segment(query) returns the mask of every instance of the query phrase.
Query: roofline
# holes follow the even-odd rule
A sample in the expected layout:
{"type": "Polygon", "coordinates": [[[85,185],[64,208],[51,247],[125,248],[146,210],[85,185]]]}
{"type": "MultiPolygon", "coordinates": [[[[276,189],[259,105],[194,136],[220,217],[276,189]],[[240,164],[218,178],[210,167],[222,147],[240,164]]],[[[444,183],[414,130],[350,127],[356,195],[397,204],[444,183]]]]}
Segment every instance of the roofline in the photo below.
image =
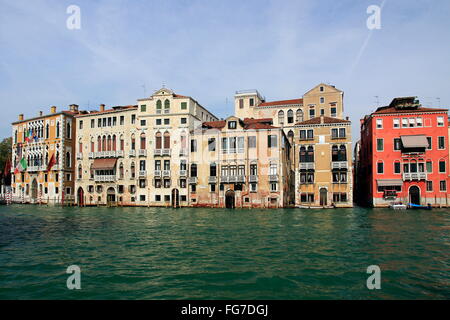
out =
{"type": "Polygon", "coordinates": [[[32,118],[17,121],[10,123],[13,125],[14,125],[27,122],[43,119],[50,117],[56,116],[64,114],[70,117],[74,117],[74,118],[78,115],[69,113],[71,111],[60,111],[60,112],[49,114],[32,118]]]}

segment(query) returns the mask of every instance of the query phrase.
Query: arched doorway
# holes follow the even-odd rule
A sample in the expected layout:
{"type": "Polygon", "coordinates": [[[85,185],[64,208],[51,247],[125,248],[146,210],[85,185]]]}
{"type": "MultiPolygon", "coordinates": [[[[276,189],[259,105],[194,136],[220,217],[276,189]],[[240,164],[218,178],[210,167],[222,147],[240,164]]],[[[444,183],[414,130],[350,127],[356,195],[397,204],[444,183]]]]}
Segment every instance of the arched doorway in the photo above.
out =
{"type": "Polygon", "coordinates": [[[320,206],[327,206],[327,189],[325,188],[321,188],[320,191],[320,206]]]}
{"type": "Polygon", "coordinates": [[[230,190],[228,190],[225,195],[225,204],[226,208],[233,209],[235,208],[235,195],[234,191],[230,190]]]}
{"type": "Polygon", "coordinates": [[[175,189],[172,190],[172,195],[171,199],[172,203],[172,207],[177,208],[180,206],[179,203],[179,190],[175,188],[175,189]]]}
{"type": "Polygon", "coordinates": [[[36,179],[35,178],[32,182],[31,189],[31,196],[32,200],[36,200],[38,196],[38,184],[36,179]]]}
{"type": "Polygon", "coordinates": [[[82,188],[80,187],[78,190],[77,194],[78,198],[78,204],[79,206],[83,206],[85,205],[84,200],[84,192],[82,188]]]}
{"type": "Polygon", "coordinates": [[[114,204],[116,201],[115,189],[111,187],[107,190],[107,201],[108,205],[114,204]]]}
{"type": "Polygon", "coordinates": [[[420,191],[419,187],[415,186],[411,186],[409,190],[409,199],[411,204],[420,205],[420,191]]]}

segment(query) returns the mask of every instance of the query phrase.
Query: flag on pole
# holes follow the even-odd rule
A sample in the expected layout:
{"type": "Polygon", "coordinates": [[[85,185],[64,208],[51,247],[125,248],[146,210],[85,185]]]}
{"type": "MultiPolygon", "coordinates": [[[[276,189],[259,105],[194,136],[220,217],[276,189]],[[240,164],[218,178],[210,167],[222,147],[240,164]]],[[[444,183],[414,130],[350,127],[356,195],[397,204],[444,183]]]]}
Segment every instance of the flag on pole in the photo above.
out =
{"type": "Polygon", "coordinates": [[[28,167],[27,162],[25,158],[22,158],[19,163],[18,165],[18,169],[21,171],[25,171],[27,168],[28,167]]]}
{"type": "Polygon", "coordinates": [[[47,171],[50,171],[55,164],[56,164],[55,156],[53,153],[48,164],[47,171]]]}

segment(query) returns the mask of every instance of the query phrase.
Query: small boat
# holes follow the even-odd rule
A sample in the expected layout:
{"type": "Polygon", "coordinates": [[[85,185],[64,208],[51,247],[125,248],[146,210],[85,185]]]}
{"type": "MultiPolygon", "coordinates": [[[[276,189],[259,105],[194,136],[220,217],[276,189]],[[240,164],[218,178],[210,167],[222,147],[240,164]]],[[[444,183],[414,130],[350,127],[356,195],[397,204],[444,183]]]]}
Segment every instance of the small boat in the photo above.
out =
{"type": "Polygon", "coordinates": [[[395,204],[391,205],[391,208],[395,210],[406,210],[407,208],[407,206],[403,204],[395,204]]]}
{"type": "Polygon", "coordinates": [[[408,209],[417,210],[432,210],[432,208],[431,204],[429,204],[426,206],[418,205],[410,203],[408,207],[410,208],[408,209]]]}

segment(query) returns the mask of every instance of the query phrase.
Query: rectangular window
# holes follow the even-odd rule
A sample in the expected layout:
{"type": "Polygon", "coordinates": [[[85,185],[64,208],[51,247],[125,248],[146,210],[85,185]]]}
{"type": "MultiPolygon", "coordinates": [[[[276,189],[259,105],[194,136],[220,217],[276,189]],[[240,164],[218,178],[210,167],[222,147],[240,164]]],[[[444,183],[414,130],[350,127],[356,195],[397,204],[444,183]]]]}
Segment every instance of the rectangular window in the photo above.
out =
{"type": "Polygon", "coordinates": [[[120,116],[120,125],[124,125],[125,119],[125,117],[124,116],[120,116]]]}
{"type": "Polygon", "coordinates": [[[164,125],[169,125],[170,123],[170,119],[166,118],[168,119],[164,119],[164,125]]]}
{"type": "Polygon", "coordinates": [[[270,184],[270,188],[271,192],[276,192],[277,190],[277,183],[273,183],[275,182],[271,183],[270,184]]]}
{"type": "Polygon", "coordinates": [[[400,126],[400,119],[393,119],[393,128],[399,128],[400,126]]]}
{"type": "Polygon", "coordinates": [[[439,173],[445,173],[446,171],[446,162],[444,161],[439,161],[439,173]]]}
{"type": "Polygon", "coordinates": [[[410,118],[409,121],[409,127],[415,127],[415,118],[410,118]]]}
{"type": "Polygon", "coordinates": [[[427,150],[431,150],[432,148],[432,137],[427,137],[428,143],[428,145],[427,150]]]}
{"type": "Polygon", "coordinates": [[[268,135],[268,147],[271,148],[273,147],[277,147],[277,136],[275,135],[268,135]]]}
{"type": "Polygon", "coordinates": [[[254,98],[250,98],[249,101],[249,103],[251,107],[254,106],[254,98]]]}
{"type": "Polygon", "coordinates": [[[337,128],[333,128],[332,130],[331,128],[332,138],[338,138],[338,130],[337,128]]]}
{"type": "Polygon", "coordinates": [[[332,107],[331,110],[331,117],[336,117],[337,113],[336,115],[337,111],[336,107],[332,107]]]}
{"type": "Polygon", "coordinates": [[[187,122],[187,118],[181,118],[180,123],[182,124],[186,124],[187,122]]]}
{"type": "Polygon", "coordinates": [[[117,124],[117,117],[113,117],[113,126],[116,126],[117,124]]]}
{"type": "Polygon", "coordinates": [[[83,120],[80,120],[79,123],[79,128],[80,130],[83,129],[83,120]]]}
{"type": "Polygon", "coordinates": [[[93,118],[91,121],[91,128],[95,128],[95,121],[93,118]]]}
{"type": "Polygon", "coordinates": [[[437,126],[439,127],[443,127],[444,125],[444,117],[440,116],[438,117],[437,118],[437,126]]]}
{"type": "Polygon", "coordinates": [[[431,161],[427,161],[426,164],[426,168],[428,173],[432,173],[432,163],[431,161]]]}
{"type": "Polygon", "coordinates": [[[248,139],[248,148],[256,148],[256,136],[249,136],[248,139]]]}
{"type": "Polygon", "coordinates": [[[208,138],[208,150],[211,151],[216,151],[216,139],[214,138],[208,138]]]}
{"type": "Polygon", "coordinates": [[[383,151],[384,149],[384,139],[377,139],[377,151],[383,151]]]}
{"type": "Polygon", "coordinates": [[[181,110],[186,110],[187,108],[187,102],[181,102],[181,110]]]}
{"type": "Polygon", "coordinates": [[[315,109],[310,109],[309,112],[310,118],[314,118],[315,116],[315,109]]]}
{"type": "Polygon", "coordinates": [[[441,136],[439,137],[438,138],[438,149],[442,150],[445,149],[445,137],[441,136]]]}
{"type": "Polygon", "coordinates": [[[146,105],[141,105],[141,112],[146,112],[146,105]]]}
{"type": "Polygon", "coordinates": [[[404,128],[408,127],[408,119],[406,118],[402,118],[402,127],[404,128]]]}
{"type": "Polygon", "coordinates": [[[136,115],[132,115],[131,118],[131,123],[134,124],[135,124],[136,120],[136,115]]]}
{"type": "Polygon", "coordinates": [[[399,138],[394,138],[394,150],[399,151],[397,150],[401,150],[401,139],[399,138]]]}
{"type": "Polygon", "coordinates": [[[345,138],[346,136],[345,128],[339,128],[339,137],[341,138],[345,138]]]}
{"type": "Polygon", "coordinates": [[[236,121],[229,121],[228,124],[228,129],[236,129],[237,123],[236,121]]]}
{"type": "Polygon", "coordinates": [[[162,123],[162,119],[156,119],[156,125],[161,125],[162,123]]]}
{"type": "Polygon", "coordinates": [[[427,181],[426,184],[426,191],[430,192],[433,191],[433,185],[432,181],[427,181]]]}
{"type": "Polygon", "coordinates": [[[242,109],[244,108],[244,100],[243,99],[239,99],[239,108],[242,109]]]}
{"type": "Polygon", "coordinates": [[[216,192],[216,184],[210,184],[210,192],[216,192]]]}
{"type": "Polygon", "coordinates": [[[244,137],[238,137],[237,140],[237,148],[238,153],[243,153],[244,151],[244,137]]]}
{"type": "Polygon", "coordinates": [[[419,127],[423,127],[423,122],[422,118],[416,118],[416,126],[419,127]]]}
{"type": "Polygon", "coordinates": [[[377,119],[376,121],[376,125],[377,129],[382,129],[383,127],[383,120],[381,119],[377,119]]]}
{"type": "Polygon", "coordinates": [[[191,152],[196,152],[197,150],[197,141],[193,139],[192,141],[191,139],[191,152]]]}
{"type": "Polygon", "coordinates": [[[394,173],[396,174],[400,174],[401,172],[401,166],[400,162],[395,162],[394,165],[394,173]]]}
{"type": "Polygon", "coordinates": [[[440,181],[440,191],[442,192],[446,192],[447,190],[446,185],[446,181],[444,180],[442,181],[440,181]]]}
{"type": "Polygon", "coordinates": [[[141,120],[141,122],[140,120],[141,126],[146,126],[146,120],[141,120]]]}

